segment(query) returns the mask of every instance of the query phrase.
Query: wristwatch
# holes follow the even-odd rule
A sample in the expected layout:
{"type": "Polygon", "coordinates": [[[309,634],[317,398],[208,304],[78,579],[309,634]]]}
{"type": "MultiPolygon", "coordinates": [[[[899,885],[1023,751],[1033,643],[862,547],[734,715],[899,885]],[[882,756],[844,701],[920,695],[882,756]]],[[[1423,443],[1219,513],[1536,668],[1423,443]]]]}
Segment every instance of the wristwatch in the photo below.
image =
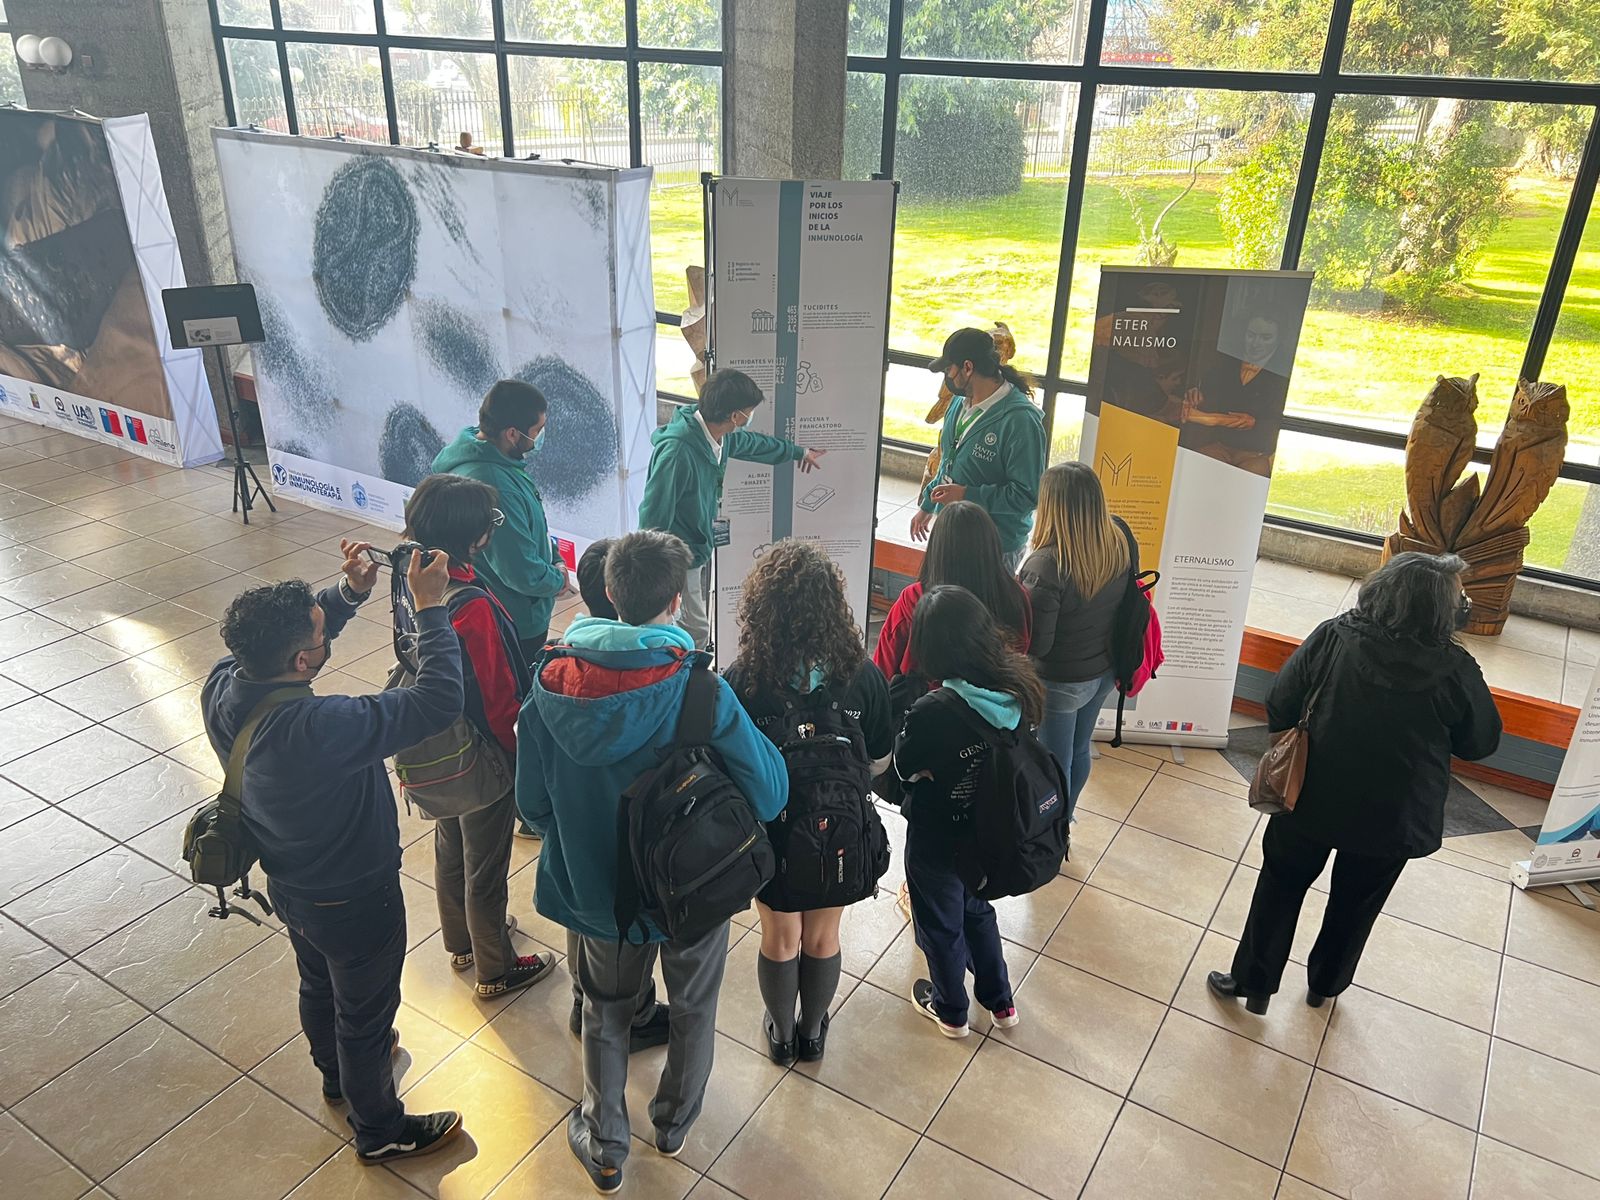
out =
{"type": "Polygon", "coordinates": [[[371,596],[371,589],[365,592],[357,593],[350,587],[346,578],[341,577],[339,584],[340,595],[345,601],[353,605],[359,605],[371,596]]]}

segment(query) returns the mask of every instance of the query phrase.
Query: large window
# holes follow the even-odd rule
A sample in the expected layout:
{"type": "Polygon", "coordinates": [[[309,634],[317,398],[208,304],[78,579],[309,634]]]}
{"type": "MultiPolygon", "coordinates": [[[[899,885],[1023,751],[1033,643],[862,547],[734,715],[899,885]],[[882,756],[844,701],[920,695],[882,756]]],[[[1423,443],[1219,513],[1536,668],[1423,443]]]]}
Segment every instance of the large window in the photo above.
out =
{"type": "Polygon", "coordinates": [[[1600,6],[1534,0],[1462,0],[1425,6],[1277,0],[853,0],[847,84],[846,175],[889,174],[902,182],[893,285],[886,439],[921,446],[933,438],[924,418],[938,383],[919,369],[952,328],[1007,321],[1018,341],[1017,365],[1039,378],[1056,459],[1076,454],[1100,266],[1112,264],[1311,269],[1317,271],[1271,492],[1268,518],[1375,539],[1392,530],[1402,498],[1404,434],[1436,375],[1478,375],[1480,462],[1498,437],[1519,375],[1566,383],[1573,413],[1563,476],[1534,521],[1531,568],[1600,583],[1600,312],[1600,215],[1589,217],[1600,167],[1600,6]]]}

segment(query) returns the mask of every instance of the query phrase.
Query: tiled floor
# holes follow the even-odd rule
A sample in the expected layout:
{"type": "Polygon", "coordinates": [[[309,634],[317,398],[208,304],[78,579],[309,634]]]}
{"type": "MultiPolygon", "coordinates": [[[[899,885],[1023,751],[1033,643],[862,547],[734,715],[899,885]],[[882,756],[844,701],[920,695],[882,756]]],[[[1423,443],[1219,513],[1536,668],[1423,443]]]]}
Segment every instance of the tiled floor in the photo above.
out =
{"type": "MultiPolygon", "coordinates": [[[[1537,802],[1475,786],[1510,828],[1451,839],[1449,849],[1410,868],[1378,925],[1355,988],[1326,1010],[1306,1009],[1293,982],[1263,1020],[1207,997],[1204,971],[1228,964],[1260,862],[1260,828],[1224,755],[1189,751],[1185,765],[1129,748],[1102,756],[1081,806],[1071,862],[1056,883],[1001,910],[1023,1024],[956,1043],[940,1038],[904,999],[919,961],[891,892],[846,916],[845,973],[825,1061],[784,1071],[761,1054],[755,935],[733,927],[713,1086],[681,1160],[667,1161],[638,1142],[625,1194],[643,1198],[810,1200],[814,1197],[989,1200],[1027,1197],[1542,1200],[1600,1197],[1600,1054],[1592,1033],[1600,1004],[1600,917],[1561,895],[1524,896],[1505,883],[1505,864],[1526,850],[1537,802]]],[[[426,824],[402,815],[411,951],[403,983],[401,1084],[412,1107],[460,1106],[471,1134],[446,1154],[385,1170],[357,1166],[340,1116],[324,1107],[295,1022],[293,957],[279,929],[206,918],[207,898],[177,874],[179,827],[219,774],[193,709],[197,683],[220,650],[214,621],[234,591],[258,579],[332,575],[343,520],[287,506],[245,532],[229,518],[228,475],[215,470],[172,472],[27,425],[0,425],[0,1196],[74,1198],[558,1197],[589,1194],[559,1125],[581,1087],[578,1048],[566,1031],[566,972],[515,998],[481,1003],[447,966],[437,935],[426,824]]],[[[375,690],[385,673],[387,633],[376,607],[340,637],[323,689],[375,690]]],[[[535,843],[517,842],[512,890],[521,947],[562,947],[561,934],[532,910],[535,843]]],[[[640,1132],[660,1050],[635,1058],[629,1102],[640,1132]]]]}

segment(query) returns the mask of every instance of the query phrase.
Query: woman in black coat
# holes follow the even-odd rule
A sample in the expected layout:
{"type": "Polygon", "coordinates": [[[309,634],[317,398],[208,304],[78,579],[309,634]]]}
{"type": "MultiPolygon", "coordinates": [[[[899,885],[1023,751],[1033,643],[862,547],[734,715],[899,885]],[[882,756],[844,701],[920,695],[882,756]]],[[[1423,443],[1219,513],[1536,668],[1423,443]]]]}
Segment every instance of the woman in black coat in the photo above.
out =
{"type": "Polygon", "coordinates": [[[1470,608],[1459,578],[1466,566],[1458,556],[1406,552],[1395,557],[1362,584],[1356,609],[1319,625],[1285,664],[1267,696],[1268,726],[1273,733],[1295,726],[1320,684],[1308,728],[1309,750],[1304,783],[1293,811],[1270,818],[1263,841],[1264,862],[1231,973],[1211,972],[1207,984],[1218,997],[1246,997],[1249,1012],[1264,1013],[1281,980],[1306,890],[1321,873],[1330,851],[1337,851],[1326,915],[1308,961],[1308,1004],[1317,1007],[1349,986],[1371,928],[1408,859],[1428,856],[1440,847],[1452,756],[1479,760],[1494,752],[1502,729],[1497,709],[1475,661],[1453,638],[1470,608]]]}

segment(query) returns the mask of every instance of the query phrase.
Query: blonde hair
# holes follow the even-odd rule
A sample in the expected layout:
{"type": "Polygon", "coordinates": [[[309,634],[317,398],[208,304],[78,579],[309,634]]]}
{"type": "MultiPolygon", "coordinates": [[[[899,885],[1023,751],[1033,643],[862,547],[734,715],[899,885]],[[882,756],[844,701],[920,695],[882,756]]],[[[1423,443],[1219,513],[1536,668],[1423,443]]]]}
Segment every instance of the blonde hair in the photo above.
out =
{"type": "Polygon", "coordinates": [[[1049,549],[1055,553],[1061,577],[1070,580],[1086,601],[1124,573],[1130,565],[1126,539],[1109,515],[1100,481],[1087,465],[1070,461],[1048,468],[1041,480],[1038,508],[1032,538],[1033,549],[1049,549]]]}

